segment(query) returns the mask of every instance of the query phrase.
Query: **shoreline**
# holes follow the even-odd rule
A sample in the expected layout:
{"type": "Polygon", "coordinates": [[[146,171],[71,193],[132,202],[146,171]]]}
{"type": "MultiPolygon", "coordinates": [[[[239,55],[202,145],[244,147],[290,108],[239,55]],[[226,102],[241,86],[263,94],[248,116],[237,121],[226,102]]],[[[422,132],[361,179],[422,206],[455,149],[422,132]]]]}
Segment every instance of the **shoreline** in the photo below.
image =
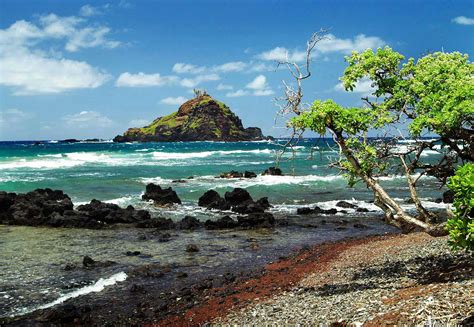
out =
{"type": "MultiPolygon", "coordinates": [[[[275,310],[275,305],[290,300],[310,303],[307,299],[297,301],[299,296],[312,296],[312,302],[333,296],[332,292],[341,292],[338,296],[350,298],[355,294],[374,291],[383,286],[385,279],[378,280],[370,287],[361,287],[357,281],[350,278],[350,274],[356,275],[368,269],[386,266],[388,275],[383,277],[389,279],[395,268],[405,260],[415,260],[418,266],[427,266],[420,276],[428,276],[424,282],[412,281],[400,271],[396,272],[399,279],[403,280],[403,288],[396,287],[390,291],[393,296],[383,300],[389,304],[398,303],[397,309],[407,307],[399,304],[415,300],[424,292],[424,299],[435,293],[454,294],[460,299],[466,291],[474,296],[474,261],[462,254],[448,252],[445,238],[434,238],[423,233],[405,234],[388,234],[321,243],[297,250],[288,256],[262,266],[231,273],[216,270],[214,276],[190,276],[181,280],[170,292],[158,294],[153,287],[145,291],[147,285],[139,283],[144,279],[159,278],[164,282],[162,274],[163,267],[142,266],[129,273],[130,279],[116,288],[106,289],[100,293],[102,301],[86,296],[65,302],[59,306],[4,321],[6,325],[69,323],[82,325],[110,323],[161,326],[195,326],[207,323],[219,325],[248,323],[271,324],[306,323],[312,316],[320,314],[315,308],[309,317],[300,317],[296,320],[285,318],[287,306],[275,310]],[[436,277],[439,272],[446,279],[441,281],[436,277]],[[128,310],[121,310],[124,302],[129,305],[128,310]],[[320,293],[323,289],[327,294],[310,294],[316,290],[320,293]],[[342,286],[351,284],[355,284],[348,288],[342,286]],[[354,265],[361,265],[356,271],[354,265]],[[393,261],[387,264],[387,258],[393,261]],[[111,308],[118,310],[112,313],[111,308]]],[[[368,325],[376,326],[388,319],[400,319],[400,314],[389,310],[378,318],[374,316],[368,325]]],[[[474,312],[474,304],[465,299],[460,315],[474,312]]],[[[324,322],[346,321],[347,317],[342,316],[328,319],[324,322]]],[[[339,311],[351,310],[343,304],[339,311]]],[[[302,307],[301,314],[309,314],[302,307]]],[[[363,311],[353,311],[357,314],[363,311]]]]}

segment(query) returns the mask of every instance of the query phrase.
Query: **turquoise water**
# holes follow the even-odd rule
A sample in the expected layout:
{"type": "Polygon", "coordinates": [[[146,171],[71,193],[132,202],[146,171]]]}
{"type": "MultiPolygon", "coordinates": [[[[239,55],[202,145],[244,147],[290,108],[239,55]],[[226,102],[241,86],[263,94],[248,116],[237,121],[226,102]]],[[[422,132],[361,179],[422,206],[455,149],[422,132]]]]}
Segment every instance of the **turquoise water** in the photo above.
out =
{"type": "MultiPolygon", "coordinates": [[[[222,192],[238,187],[246,188],[254,197],[268,196],[271,203],[278,204],[311,203],[345,199],[368,200],[373,196],[362,185],[352,189],[347,188],[344,178],[334,169],[328,168],[328,164],[336,159],[337,153],[330,140],[303,140],[296,148],[295,159],[291,160],[291,153],[284,155],[280,165],[284,173],[292,176],[259,176],[254,179],[237,180],[219,179],[213,178],[222,172],[233,170],[243,171],[248,170],[259,174],[268,167],[275,165],[276,154],[284,142],[250,142],[228,143],[198,142],[190,143],[136,143],[128,144],[106,143],[77,143],[71,144],[49,143],[35,145],[31,142],[0,142],[0,189],[5,191],[24,192],[43,187],[63,190],[70,195],[74,202],[84,202],[94,198],[101,200],[115,202],[122,205],[131,204],[140,206],[140,196],[146,184],[152,182],[162,185],[173,187],[186,205],[192,206],[205,191],[212,188],[222,192]],[[185,183],[172,182],[183,178],[185,183]],[[192,175],[194,179],[186,179],[192,175]]],[[[403,176],[387,176],[382,182],[395,197],[407,197],[403,176]]],[[[425,179],[422,195],[428,199],[439,196],[439,190],[434,180],[425,179]]]]}
{"type": "MultiPolygon", "coordinates": [[[[278,227],[270,231],[213,231],[173,232],[170,243],[160,243],[152,231],[129,228],[101,230],[62,229],[13,226],[0,226],[0,317],[24,313],[90,287],[100,289],[100,284],[112,282],[131,268],[145,264],[171,264],[186,268],[189,273],[212,273],[217,268],[255,266],[278,258],[303,245],[358,236],[397,231],[380,221],[380,211],[370,202],[372,195],[362,184],[348,189],[345,179],[335,169],[327,167],[339,155],[330,140],[306,140],[299,142],[293,157],[291,153],[284,155],[280,164],[285,176],[260,176],[265,169],[275,165],[276,155],[285,141],[267,142],[217,143],[207,142],[183,143],[142,143],[120,144],[107,142],[66,144],[47,142],[37,145],[33,142],[0,142],[0,191],[25,192],[44,187],[64,190],[72,199],[75,205],[89,201],[93,198],[125,206],[131,204],[151,211],[152,215],[180,219],[187,215],[192,215],[202,220],[222,217],[222,212],[204,210],[197,206],[197,199],[207,190],[214,189],[222,194],[235,187],[246,188],[255,199],[266,195],[273,206],[270,210],[277,219],[288,219],[297,223],[287,227],[278,227]],[[173,187],[183,201],[182,205],[169,208],[158,208],[140,199],[146,185],[151,182],[173,187]],[[307,205],[317,205],[325,209],[332,208],[338,200],[346,200],[374,211],[367,213],[358,213],[351,209],[332,217],[296,216],[296,208],[307,205]],[[71,271],[64,270],[65,264],[74,264],[80,267],[83,255],[89,255],[99,261],[114,260],[116,265],[96,270],[79,269],[71,271]],[[231,170],[256,172],[259,177],[251,179],[223,179],[214,177],[231,170]],[[198,244],[202,251],[192,256],[183,251],[189,242],[198,244]],[[140,250],[147,257],[128,257],[123,252],[140,250]],[[352,222],[364,222],[370,229],[352,229],[352,222]],[[349,221],[347,230],[339,228],[341,218],[349,221]],[[250,243],[259,243],[259,250],[251,250],[250,243]],[[307,228],[315,224],[318,228],[307,228]]],[[[391,195],[403,202],[408,195],[405,179],[395,171],[380,181],[391,195]]],[[[435,179],[421,178],[421,197],[427,207],[440,208],[444,206],[433,201],[442,194],[435,179]]],[[[427,159],[439,155],[432,151],[427,159]]],[[[409,211],[413,205],[403,204],[409,211]]]]}

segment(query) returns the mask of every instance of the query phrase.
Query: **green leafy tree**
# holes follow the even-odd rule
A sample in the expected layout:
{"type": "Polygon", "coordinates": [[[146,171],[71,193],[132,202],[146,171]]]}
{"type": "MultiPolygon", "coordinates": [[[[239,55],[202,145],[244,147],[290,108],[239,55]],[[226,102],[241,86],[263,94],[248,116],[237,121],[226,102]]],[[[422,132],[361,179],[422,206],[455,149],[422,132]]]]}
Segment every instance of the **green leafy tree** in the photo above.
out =
{"type": "MultiPolygon", "coordinates": [[[[337,166],[346,173],[350,186],[361,180],[374,192],[376,205],[384,210],[387,222],[407,230],[416,225],[433,235],[441,235],[446,233],[444,224],[438,224],[434,215],[424,208],[418,197],[416,186],[418,179],[413,177],[413,173],[427,174],[435,176],[443,182],[452,175],[456,166],[474,160],[474,82],[473,78],[474,68],[468,57],[457,52],[449,53],[439,52],[427,55],[417,60],[411,58],[404,62],[404,56],[394,51],[388,46],[375,52],[369,49],[361,53],[357,52],[346,58],[348,65],[341,79],[346,91],[353,91],[359,82],[369,80],[374,90],[372,94],[363,98],[367,108],[345,108],[330,100],[316,100],[309,109],[303,110],[299,107],[292,111],[297,115],[289,121],[289,126],[296,130],[310,129],[323,136],[330,132],[339,148],[340,154],[337,166]],[[418,216],[411,216],[388,194],[378,182],[377,177],[387,171],[389,162],[392,166],[396,162],[405,173],[411,196],[418,212],[418,216]],[[417,141],[403,151],[395,149],[397,138],[374,141],[366,136],[369,130],[388,130],[403,121],[408,121],[409,133],[417,141]],[[423,162],[423,153],[426,149],[437,150],[444,155],[436,164],[423,162]],[[429,141],[419,138],[426,133],[436,133],[440,139],[429,141]],[[440,141],[443,148],[436,149],[440,141]]],[[[292,94],[302,94],[301,90],[292,94]]]]}
{"type": "Polygon", "coordinates": [[[448,220],[447,225],[449,232],[450,239],[449,242],[453,249],[465,249],[470,252],[474,252],[474,164],[469,163],[458,168],[455,175],[449,179],[448,186],[454,193],[454,217],[448,220]]]}

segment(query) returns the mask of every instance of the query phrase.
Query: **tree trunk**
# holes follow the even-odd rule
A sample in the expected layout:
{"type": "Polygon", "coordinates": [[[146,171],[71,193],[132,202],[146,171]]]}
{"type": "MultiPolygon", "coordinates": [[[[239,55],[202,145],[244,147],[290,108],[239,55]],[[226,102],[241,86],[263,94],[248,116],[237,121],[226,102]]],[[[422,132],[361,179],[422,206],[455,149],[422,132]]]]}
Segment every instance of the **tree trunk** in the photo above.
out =
{"type": "MultiPolygon", "coordinates": [[[[362,178],[369,188],[371,188],[375,195],[376,203],[385,213],[387,222],[399,228],[403,228],[403,223],[420,227],[431,235],[436,236],[441,236],[443,230],[426,222],[421,221],[411,216],[404,211],[398,203],[391,198],[375,179],[365,173],[361,168],[360,164],[353,154],[351,150],[349,149],[341,132],[336,132],[333,130],[337,142],[342,152],[347,159],[356,171],[358,175],[362,178]]],[[[445,231],[444,236],[448,233],[445,231]]]]}

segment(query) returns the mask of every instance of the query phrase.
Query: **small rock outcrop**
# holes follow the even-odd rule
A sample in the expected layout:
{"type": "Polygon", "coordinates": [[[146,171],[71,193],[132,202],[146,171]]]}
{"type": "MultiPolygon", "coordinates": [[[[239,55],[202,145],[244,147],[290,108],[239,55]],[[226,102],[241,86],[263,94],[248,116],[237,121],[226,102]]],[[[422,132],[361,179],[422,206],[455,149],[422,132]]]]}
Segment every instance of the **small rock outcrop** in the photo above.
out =
{"type": "Polygon", "coordinates": [[[281,169],[277,167],[269,167],[269,168],[265,170],[262,174],[263,175],[282,176],[283,174],[281,169]]]}
{"type": "Polygon", "coordinates": [[[166,116],[155,119],[151,124],[141,128],[130,128],[123,135],[119,135],[114,138],[114,142],[129,142],[133,141],[146,142],[166,142],[189,141],[249,141],[265,139],[260,129],[256,127],[244,128],[240,119],[223,103],[213,98],[205,92],[196,94],[195,98],[187,101],[180,106],[178,110],[166,116]]]}
{"type": "Polygon", "coordinates": [[[160,185],[155,184],[151,183],[146,186],[146,190],[144,195],[142,195],[142,200],[153,200],[155,204],[159,206],[163,206],[173,204],[181,204],[181,201],[175,191],[170,187],[163,190],[160,185]]]}
{"type": "Polygon", "coordinates": [[[206,228],[211,229],[219,229],[236,227],[249,228],[269,227],[275,225],[275,219],[271,213],[264,212],[271,207],[267,197],[254,201],[250,194],[244,189],[240,188],[236,188],[229,192],[226,192],[223,199],[216,191],[212,190],[207,191],[198,201],[198,205],[210,209],[229,210],[247,216],[243,217],[239,217],[237,222],[227,216],[215,221],[208,220],[205,223],[206,228]]]}
{"type": "Polygon", "coordinates": [[[145,210],[135,210],[131,205],[124,209],[115,204],[105,203],[94,199],[88,204],[78,206],[77,210],[73,210],[73,204],[68,195],[59,190],[53,190],[48,189],[39,189],[23,194],[0,192],[0,224],[36,226],[66,227],[89,228],[99,228],[115,224],[143,224],[151,219],[149,212],[145,210]]]}

